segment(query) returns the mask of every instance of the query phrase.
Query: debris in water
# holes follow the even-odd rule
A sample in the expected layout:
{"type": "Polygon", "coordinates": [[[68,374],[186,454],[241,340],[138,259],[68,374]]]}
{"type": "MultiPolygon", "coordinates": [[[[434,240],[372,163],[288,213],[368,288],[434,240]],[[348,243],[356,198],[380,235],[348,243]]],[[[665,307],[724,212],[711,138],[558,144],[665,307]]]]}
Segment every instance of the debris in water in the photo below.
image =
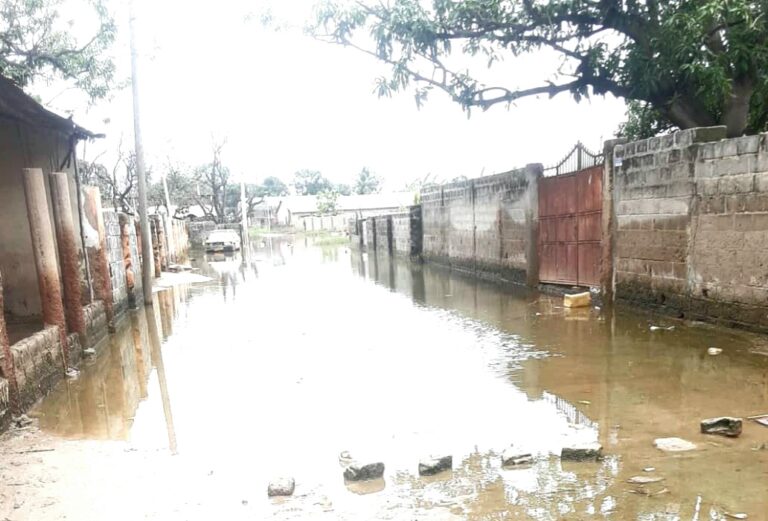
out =
{"type": "Polygon", "coordinates": [[[532,454],[521,452],[513,447],[510,447],[504,451],[501,456],[502,466],[514,466],[525,465],[533,463],[533,459],[532,454]]]}
{"type": "Polygon", "coordinates": [[[768,427],[768,414],[762,414],[760,415],[759,415],[747,417],[748,420],[751,420],[756,422],[764,426],[768,427]]]}
{"type": "Polygon", "coordinates": [[[715,356],[721,354],[723,350],[721,348],[711,347],[707,349],[707,351],[709,355],[715,356]]]}
{"type": "Polygon", "coordinates": [[[654,441],[654,446],[660,450],[667,452],[680,452],[694,450],[698,447],[693,443],[683,439],[675,437],[668,438],[659,438],[654,441]]]}
{"type": "Polygon", "coordinates": [[[748,515],[745,513],[736,513],[724,512],[724,515],[731,518],[736,519],[740,519],[745,520],[743,519],[748,519],[748,515]]]}
{"type": "Polygon", "coordinates": [[[577,403],[584,405],[591,405],[591,402],[587,400],[581,400],[577,403]]]}
{"type": "Polygon", "coordinates": [[[283,496],[290,496],[294,493],[295,487],[295,482],[293,478],[284,477],[275,479],[268,484],[268,497],[283,496]]]}
{"type": "Polygon", "coordinates": [[[657,469],[654,467],[647,467],[642,470],[645,472],[653,472],[657,469]]]}
{"type": "Polygon", "coordinates": [[[591,460],[596,461],[602,458],[602,446],[598,443],[585,443],[587,444],[577,445],[569,447],[563,447],[561,453],[561,460],[574,461],[584,461],[591,460]]]}
{"type": "Polygon", "coordinates": [[[365,481],[377,479],[382,477],[385,469],[384,463],[378,462],[361,465],[355,462],[353,462],[344,469],[344,478],[348,481],[365,481]]]}
{"type": "Polygon", "coordinates": [[[702,420],[700,425],[702,433],[709,434],[715,434],[730,437],[738,437],[742,432],[742,419],[731,417],[717,417],[719,418],[714,418],[702,420]]]}
{"type": "Polygon", "coordinates": [[[675,326],[671,326],[667,327],[651,325],[649,329],[653,332],[658,331],[673,331],[675,328],[675,326]]]}
{"type": "Polygon", "coordinates": [[[662,481],[666,478],[661,477],[639,476],[635,476],[627,480],[628,483],[635,484],[644,485],[648,484],[657,483],[662,481]]]}
{"type": "Polygon", "coordinates": [[[66,372],[66,377],[70,379],[74,379],[78,378],[80,373],[77,369],[73,368],[68,368],[66,372]]]}
{"type": "Polygon", "coordinates": [[[87,348],[83,350],[82,353],[85,356],[95,356],[96,352],[95,349],[91,348],[87,348]]]}
{"type": "Polygon", "coordinates": [[[564,306],[567,308],[572,308],[589,307],[591,304],[591,296],[590,292],[582,292],[584,293],[572,294],[568,294],[564,295],[564,306]]]}
{"type": "Polygon", "coordinates": [[[449,456],[432,457],[419,461],[418,471],[420,476],[429,476],[437,474],[444,471],[452,469],[452,456],[448,455],[449,456]]]}

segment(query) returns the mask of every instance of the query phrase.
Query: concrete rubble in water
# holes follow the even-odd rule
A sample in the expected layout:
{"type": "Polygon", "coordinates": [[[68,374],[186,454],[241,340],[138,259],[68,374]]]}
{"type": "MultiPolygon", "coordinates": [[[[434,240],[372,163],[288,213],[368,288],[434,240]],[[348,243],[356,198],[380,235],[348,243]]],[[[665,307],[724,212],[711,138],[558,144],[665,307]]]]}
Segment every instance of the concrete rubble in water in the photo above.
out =
{"type": "Polygon", "coordinates": [[[596,461],[602,458],[602,446],[598,443],[586,443],[562,448],[561,453],[561,460],[570,461],[596,461]]]}
{"type": "Polygon", "coordinates": [[[730,437],[738,437],[742,431],[742,419],[731,417],[716,417],[718,418],[713,418],[702,420],[700,425],[702,433],[709,434],[715,434],[730,437]]]}
{"type": "Polygon", "coordinates": [[[268,486],[268,497],[290,496],[295,492],[295,481],[293,478],[285,477],[277,478],[271,481],[268,486]]]}
{"type": "Polygon", "coordinates": [[[420,476],[429,476],[437,474],[447,470],[452,470],[452,455],[426,458],[419,462],[418,471],[420,476]]]}

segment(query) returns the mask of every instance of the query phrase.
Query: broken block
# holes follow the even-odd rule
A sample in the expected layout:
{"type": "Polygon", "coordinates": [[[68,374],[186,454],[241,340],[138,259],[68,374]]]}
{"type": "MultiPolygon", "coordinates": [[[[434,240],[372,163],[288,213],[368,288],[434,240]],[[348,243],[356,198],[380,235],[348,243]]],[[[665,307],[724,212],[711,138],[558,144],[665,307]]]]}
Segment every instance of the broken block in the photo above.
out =
{"type": "Polygon", "coordinates": [[[380,462],[361,465],[355,462],[353,462],[344,469],[344,478],[348,481],[366,481],[381,478],[383,475],[385,468],[384,464],[380,462]]]}
{"type": "Polygon", "coordinates": [[[421,460],[418,467],[419,475],[426,476],[434,475],[444,471],[452,469],[452,456],[435,457],[421,460]]]}
{"type": "Polygon", "coordinates": [[[511,447],[502,453],[501,460],[503,466],[507,467],[512,466],[527,465],[533,463],[533,456],[529,453],[524,453],[511,447]]]}
{"type": "Polygon", "coordinates": [[[719,418],[714,418],[702,420],[700,425],[702,433],[709,434],[715,434],[730,437],[738,437],[742,431],[742,419],[731,417],[717,417],[719,418]]]}
{"type": "Polygon", "coordinates": [[[572,308],[589,307],[591,304],[591,292],[583,292],[583,293],[564,295],[564,306],[567,308],[572,308]]]}
{"type": "Polygon", "coordinates": [[[596,461],[602,458],[602,446],[598,443],[586,443],[562,448],[561,455],[561,460],[570,461],[596,461]]]}
{"type": "Polygon", "coordinates": [[[283,477],[282,478],[278,478],[271,481],[268,486],[268,497],[283,496],[291,496],[295,489],[295,481],[293,478],[283,477]]]}

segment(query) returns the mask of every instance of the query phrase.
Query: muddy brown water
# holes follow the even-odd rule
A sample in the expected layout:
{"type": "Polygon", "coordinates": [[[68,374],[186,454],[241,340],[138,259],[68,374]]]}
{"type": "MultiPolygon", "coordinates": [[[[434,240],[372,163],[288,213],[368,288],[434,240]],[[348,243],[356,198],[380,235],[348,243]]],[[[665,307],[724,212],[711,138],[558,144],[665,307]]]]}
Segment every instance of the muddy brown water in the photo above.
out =
{"type": "MultiPolygon", "coordinates": [[[[768,428],[746,421],[742,436],[734,439],[699,434],[699,420],[714,416],[768,413],[768,342],[761,336],[657,317],[637,311],[565,310],[560,298],[501,287],[438,268],[361,254],[344,247],[320,248],[303,241],[278,240],[257,245],[249,263],[237,255],[197,256],[193,263],[213,281],[162,291],[151,309],[130,314],[77,379],[62,383],[34,412],[44,433],[65,439],[122,440],[150,465],[182,466],[202,484],[200,502],[231,519],[606,519],[629,520],[728,519],[727,514],[746,513],[750,519],[768,519],[768,449],[768,428]],[[357,485],[345,484],[337,455],[343,450],[364,461],[383,461],[386,466],[384,480],[357,485]],[[564,445],[599,440],[606,457],[599,463],[562,463],[557,456],[564,445]],[[417,476],[418,459],[431,454],[453,454],[454,471],[425,479],[417,476]],[[297,484],[295,498],[268,500],[265,491],[270,476],[293,475],[297,484]],[[502,470],[499,454],[511,444],[536,456],[532,466],[502,470]],[[681,437],[698,445],[696,451],[666,454],[652,445],[660,437],[681,437]],[[627,483],[632,476],[660,477],[663,481],[643,486],[627,483]],[[650,325],[675,326],[674,330],[650,331],[650,325]],[[709,346],[724,349],[720,356],[707,355],[709,346]]],[[[162,490],[167,499],[190,493],[182,478],[162,490]]],[[[195,506],[187,506],[178,519],[195,518],[195,506]]],[[[77,518],[89,519],[87,507],[77,518]]]]}

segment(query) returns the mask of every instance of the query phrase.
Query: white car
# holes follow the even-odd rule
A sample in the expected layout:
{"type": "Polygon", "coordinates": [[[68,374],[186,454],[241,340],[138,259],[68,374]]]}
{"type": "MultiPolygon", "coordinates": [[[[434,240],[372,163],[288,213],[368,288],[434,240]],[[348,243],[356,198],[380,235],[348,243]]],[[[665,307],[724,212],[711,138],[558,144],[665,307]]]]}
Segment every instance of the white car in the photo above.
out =
{"type": "Polygon", "coordinates": [[[213,230],[204,243],[206,252],[231,251],[239,251],[241,248],[241,242],[239,234],[235,231],[229,229],[213,230]]]}

